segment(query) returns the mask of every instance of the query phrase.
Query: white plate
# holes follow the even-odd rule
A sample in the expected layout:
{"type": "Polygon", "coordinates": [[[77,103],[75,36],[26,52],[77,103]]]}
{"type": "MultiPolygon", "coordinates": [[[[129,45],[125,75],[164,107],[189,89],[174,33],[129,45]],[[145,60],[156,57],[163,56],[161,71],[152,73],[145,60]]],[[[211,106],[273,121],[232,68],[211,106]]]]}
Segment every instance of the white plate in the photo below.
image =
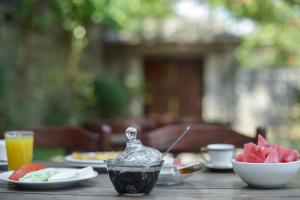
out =
{"type": "MultiPolygon", "coordinates": [[[[72,155],[67,155],[66,157],[65,155],[65,160],[69,162],[80,163],[82,163],[87,164],[85,163],[94,164],[103,164],[106,162],[103,160],[82,160],[74,159],[73,160],[72,155]]],[[[89,152],[85,153],[80,153],[87,156],[91,156],[95,155],[95,152],[89,152]]]]}
{"type": "Polygon", "coordinates": [[[107,172],[106,168],[106,164],[104,163],[95,164],[91,163],[87,163],[81,162],[82,163],[76,162],[66,162],[67,165],[71,167],[77,167],[82,168],[91,166],[92,168],[93,166],[93,169],[99,172],[107,172]]]}
{"type": "Polygon", "coordinates": [[[192,175],[192,173],[186,174],[180,174],[177,172],[175,167],[162,167],[158,178],[157,185],[176,185],[182,183],[183,180],[192,175]]]}
{"type": "MultiPolygon", "coordinates": [[[[68,187],[76,184],[82,181],[86,180],[91,179],[97,176],[98,174],[97,172],[93,171],[93,174],[86,175],[84,176],[79,176],[81,177],[65,180],[50,181],[40,182],[28,182],[14,181],[7,178],[13,173],[13,171],[9,171],[0,174],[0,180],[10,183],[18,185],[24,187],[28,188],[41,189],[48,189],[57,188],[68,187]]],[[[70,170],[70,169],[71,168],[57,168],[60,170],[70,170]]],[[[71,169],[72,170],[74,170],[75,169],[71,169]]]]}
{"type": "Polygon", "coordinates": [[[233,168],[232,164],[224,165],[215,165],[209,162],[207,162],[206,164],[205,162],[205,167],[209,169],[220,170],[228,170],[233,168]]]}
{"type": "MultiPolygon", "coordinates": [[[[73,160],[72,155],[68,155],[64,157],[65,160],[67,165],[73,167],[81,167],[79,168],[91,166],[92,167],[96,170],[100,172],[106,172],[106,165],[104,160],[82,160],[74,159],[73,160]]],[[[80,153],[88,156],[90,155],[92,156],[96,153],[94,152],[88,152],[84,153],[80,153]]]]}

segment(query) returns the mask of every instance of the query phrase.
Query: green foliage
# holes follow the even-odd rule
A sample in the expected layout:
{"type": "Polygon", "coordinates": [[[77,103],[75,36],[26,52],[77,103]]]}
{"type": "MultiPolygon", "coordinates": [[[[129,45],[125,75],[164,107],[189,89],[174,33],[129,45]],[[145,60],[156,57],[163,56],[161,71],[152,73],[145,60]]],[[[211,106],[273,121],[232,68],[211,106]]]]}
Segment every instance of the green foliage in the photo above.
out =
{"type": "Polygon", "coordinates": [[[146,17],[152,17],[161,18],[167,16],[171,11],[170,5],[172,0],[153,0],[149,1],[141,0],[132,0],[128,1],[120,0],[47,0],[43,1],[35,0],[21,0],[17,6],[18,11],[26,22],[31,22],[31,25],[37,27],[45,27],[51,25],[59,24],[66,31],[74,31],[75,27],[81,26],[86,27],[92,24],[99,24],[104,25],[110,28],[127,28],[132,25],[146,17]]]}
{"type": "Polygon", "coordinates": [[[256,21],[265,23],[277,21],[282,23],[288,21],[288,17],[283,12],[279,12],[281,8],[282,9],[285,9],[286,5],[287,6],[284,2],[280,1],[266,0],[208,0],[211,4],[216,6],[221,5],[226,7],[230,11],[237,17],[242,18],[250,18],[256,21]]]}
{"type": "Polygon", "coordinates": [[[36,148],[35,150],[34,148],[34,152],[33,159],[35,161],[44,161],[51,160],[56,157],[60,156],[61,157],[65,155],[67,153],[63,150],[65,149],[57,148],[36,148]]]}
{"type": "Polygon", "coordinates": [[[99,110],[102,116],[107,117],[114,117],[122,115],[126,110],[128,103],[128,95],[124,86],[119,80],[109,75],[102,75],[97,78],[95,82],[95,96],[98,107],[99,110]]]}
{"type": "Polygon", "coordinates": [[[208,0],[214,6],[221,6],[226,7],[236,18],[247,18],[256,22],[256,29],[254,33],[246,36],[237,52],[237,56],[240,61],[242,66],[253,67],[261,66],[272,67],[300,66],[300,61],[299,57],[300,53],[300,49],[299,45],[300,39],[300,12],[299,1],[293,0],[286,1],[282,0],[277,1],[273,0],[208,0]]]}
{"type": "MultiPolygon", "coordinates": [[[[85,56],[85,50],[89,49],[89,45],[96,41],[99,45],[103,31],[113,29],[118,30],[123,29],[134,30],[144,18],[149,17],[161,18],[169,15],[171,0],[153,0],[149,1],[141,0],[20,0],[11,2],[13,19],[18,22],[13,24],[18,32],[11,38],[14,42],[14,52],[8,52],[14,56],[9,58],[5,55],[0,55],[8,64],[5,70],[0,66],[0,113],[0,130],[22,128],[37,124],[61,124],[82,122],[91,109],[98,107],[102,116],[114,116],[125,111],[128,100],[122,84],[105,76],[101,81],[96,81],[96,88],[94,82],[96,77],[95,73],[101,64],[97,59],[87,65],[81,58],[85,56]],[[9,79],[6,78],[4,84],[2,77],[9,75],[9,79]],[[45,49],[49,48],[49,53],[45,49]]],[[[5,44],[8,40],[0,40],[5,44]]],[[[7,4],[3,4],[4,10],[7,4]]]]}
{"type": "MultiPolygon", "coordinates": [[[[4,117],[5,113],[4,98],[5,92],[4,94],[5,86],[5,82],[6,80],[4,74],[5,76],[5,64],[4,66],[1,62],[0,65],[0,102],[3,102],[1,103],[0,104],[0,127],[4,127],[6,122],[5,121],[5,115],[4,117]]],[[[0,138],[2,137],[2,133],[0,133],[0,138]]]]}
{"type": "Polygon", "coordinates": [[[0,64],[0,98],[4,95],[5,79],[5,65],[1,63],[0,64]]]}

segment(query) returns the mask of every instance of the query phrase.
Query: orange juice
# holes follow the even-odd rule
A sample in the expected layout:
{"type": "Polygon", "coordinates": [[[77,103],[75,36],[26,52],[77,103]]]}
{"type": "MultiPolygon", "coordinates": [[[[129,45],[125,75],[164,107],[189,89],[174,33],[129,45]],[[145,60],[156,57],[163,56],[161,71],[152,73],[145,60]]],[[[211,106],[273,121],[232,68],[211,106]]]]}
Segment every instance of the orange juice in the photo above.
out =
{"type": "Polygon", "coordinates": [[[6,132],[5,135],[6,148],[7,152],[8,166],[9,170],[14,170],[26,164],[28,164],[32,162],[33,142],[33,134],[32,132],[12,131],[10,132],[6,132]]]}

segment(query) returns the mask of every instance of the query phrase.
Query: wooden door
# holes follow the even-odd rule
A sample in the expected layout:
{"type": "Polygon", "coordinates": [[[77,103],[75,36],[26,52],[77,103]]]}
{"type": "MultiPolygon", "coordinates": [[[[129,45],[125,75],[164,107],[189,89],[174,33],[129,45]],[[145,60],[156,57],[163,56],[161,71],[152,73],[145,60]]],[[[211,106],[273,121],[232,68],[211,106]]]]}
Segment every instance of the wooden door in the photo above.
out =
{"type": "Polygon", "coordinates": [[[173,117],[188,117],[192,116],[201,117],[202,108],[203,78],[203,63],[201,59],[155,58],[145,58],[145,68],[144,70],[146,82],[145,107],[145,114],[148,115],[154,114],[163,115],[169,115],[173,117]]]}

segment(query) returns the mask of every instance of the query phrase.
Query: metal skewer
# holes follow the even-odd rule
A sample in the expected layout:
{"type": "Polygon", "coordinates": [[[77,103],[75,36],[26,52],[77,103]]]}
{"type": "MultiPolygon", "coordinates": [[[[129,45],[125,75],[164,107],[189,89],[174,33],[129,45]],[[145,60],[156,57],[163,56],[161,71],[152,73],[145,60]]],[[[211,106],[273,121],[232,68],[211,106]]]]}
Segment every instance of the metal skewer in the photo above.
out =
{"type": "Polygon", "coordinates": [[[168,153],[169,153],[170,150],[183,138],[190,129],[190,126],[187,126],[184,130],[176,140],[167,150],[164,154],[163,152],[162,158],[163,157],[168,153]]]}

